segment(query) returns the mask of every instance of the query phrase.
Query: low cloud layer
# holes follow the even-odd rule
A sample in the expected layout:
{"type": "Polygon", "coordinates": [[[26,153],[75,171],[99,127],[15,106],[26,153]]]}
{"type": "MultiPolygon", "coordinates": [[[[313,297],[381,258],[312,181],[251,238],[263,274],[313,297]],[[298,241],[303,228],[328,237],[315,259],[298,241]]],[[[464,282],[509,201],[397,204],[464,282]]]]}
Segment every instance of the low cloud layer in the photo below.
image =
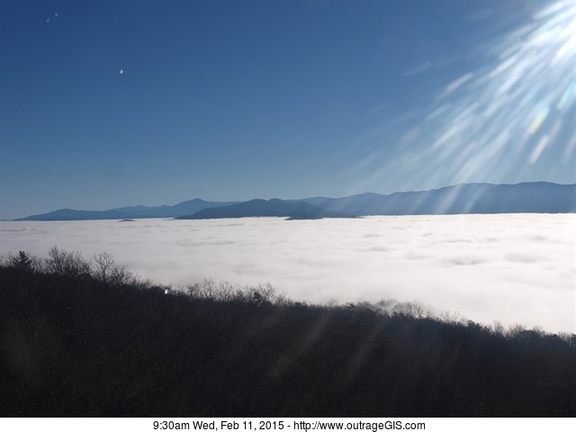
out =
{"type": "Polygon", "coordinates": [[[113,254],[117,262],[126,265],[141,277],[181,286],[208,278],[240,285],[255,285],[268,282],[291,299],[323,303],[332,299],[339,302],[370,301],[393,298],[399,301],[415,301],[435,312],[452,312],[473,320],[488,324],[498,321],[507,326],[518,323],[528,327],[538,326],[548,331],[575,332],[575,215],[514,214],[510,215],[475,215],[372,217],[354,220],[285,221],[279,218],[259,218],[183,221],[167,220],[47,222],[0,222],[0,254],[22,250],[44,257],[53,245],[71,251],[80,251],[86,258],[103,251],[113,254]]]}

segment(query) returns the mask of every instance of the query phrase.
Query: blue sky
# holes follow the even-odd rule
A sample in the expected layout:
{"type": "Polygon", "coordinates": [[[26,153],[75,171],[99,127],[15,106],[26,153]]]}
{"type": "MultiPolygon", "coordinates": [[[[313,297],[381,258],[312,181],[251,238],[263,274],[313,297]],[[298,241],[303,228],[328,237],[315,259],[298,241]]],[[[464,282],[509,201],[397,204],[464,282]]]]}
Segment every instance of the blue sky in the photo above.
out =
{"type": "Polygon", "coordinates": [[[161,0],[69,1],[0,0],[0,218],[9,219],[62,208],[105,209],[128,205],[172,204],[198,197],[210,200],[245,200],[255,198],[301,198],[319,195],[336,197],[365,192],[386,193],[434,188],[464,182],[518,183],[524,181],[576,182],[575,165],[576,90],[574,66],[576,59],[576,14],[573,0],[390,0],[382,1],[279,0],[275,1],[161,0]]]}

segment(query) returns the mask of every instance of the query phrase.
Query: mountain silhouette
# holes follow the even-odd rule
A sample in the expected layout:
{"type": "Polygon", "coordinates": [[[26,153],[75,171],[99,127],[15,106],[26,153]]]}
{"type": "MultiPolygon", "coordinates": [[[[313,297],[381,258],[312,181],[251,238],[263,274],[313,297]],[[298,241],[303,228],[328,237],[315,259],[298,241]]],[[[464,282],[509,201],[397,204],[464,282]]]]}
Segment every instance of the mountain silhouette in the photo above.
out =
{"type": "Polygon", "coordinates": [[[172,218],[192,214],[206,208],[217,207],[233,204],[236,202],[212,202],[199,199],[194,199],[171,206],[167,205],[152,207],[142,206],[144,205],[117,208],[103,211],[92,211],[65,209],[58,210],[48,213],[28,216],[17,220],[32,221],[82,220],[126,219],[157,218],[172,218]]]}
{"type": "Polygon", "coordinates": [[[206,218],[271,216],[286,217],[292,219],[313,219],[333,217],[353,217],[375,215],[472,214],[515,213],[576,213],[576,184],[564,185],[546,182],[532,182],[509,185],[497,185],[486,183],[461,184],[428,191],[399,192],[386,195],[374,193],[365,193],[342,198],[315,197],[299,200],[259,199],[243,202],[213,202],[197,199],[183,202],[172,206],[166,205],[155,207],[137,206],[117,208],[103,211],[93,211],[62,209],[47,213],[29,216],[18,220],[35,220],[40,221],[106,219],[173,218],[202,219],[206,218]]]}
{"type": "Polygon", "coordinates": [[[428,191],[404,192],[382,195],[370,193],[335,199],[320,197],[304,199],[304,201],[329,210],[342,211],[355,216],[380,215],[458,214],[530,213],[576,213],[576,185],[562,185],[545,182],[535,182],[510,185],[496,185],[484,183],[461,184],[428,191]]]}
{"type": "Polygon", "coordinates": [[[177,218],[180,219],[204,219],[227,218],[258,217],[286,217],[290,220],[332,218],[340,218],[355,217],[340,212],[328,210],[319,207],[302,201],[289,201],[277,199],[264,200],[260,199],[253,200],[233,205],[204,209],[192,215],[177,218]]]}

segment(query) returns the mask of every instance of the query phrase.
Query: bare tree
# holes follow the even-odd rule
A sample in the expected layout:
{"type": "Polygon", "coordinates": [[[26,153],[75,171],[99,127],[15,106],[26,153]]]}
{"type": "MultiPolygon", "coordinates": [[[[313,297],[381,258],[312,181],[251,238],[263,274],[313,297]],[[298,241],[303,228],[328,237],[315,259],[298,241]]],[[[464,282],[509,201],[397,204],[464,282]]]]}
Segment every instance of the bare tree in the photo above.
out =
{"type": "Polygon", "coordinates": [[[45,262],[46,268],[49,272],[59,274],[77,276],[84,274],[90,274],[91,270],[90,262],[84,259],[79,252],[69,252],[53,247],[49,252],[45,262]]]}
{"type": "Polygon", "coordinates": [[[102,283],[116,285],[121,285],[129,282],[133,279],[132,275],[126,267],[126,266],[117,264],[112,255],[106,252],[101,252],[93,257],[95,267],[92,273],[94,277],[102,283]]]}

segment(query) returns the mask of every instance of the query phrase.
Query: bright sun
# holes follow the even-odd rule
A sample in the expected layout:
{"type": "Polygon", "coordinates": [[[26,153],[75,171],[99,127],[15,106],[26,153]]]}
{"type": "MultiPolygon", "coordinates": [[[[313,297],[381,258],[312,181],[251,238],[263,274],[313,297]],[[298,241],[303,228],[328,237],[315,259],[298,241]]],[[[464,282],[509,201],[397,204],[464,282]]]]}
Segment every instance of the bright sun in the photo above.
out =
{"type": "Polygon", "coordinates": [[[398,169],[412,169],[410,181],[416,184],[451,184],[479,181],[499,182],[504,179],[522,178],[522,173],[528,170],[535,170],[541,178],[546,178],[547,173],[557,169],[559,164],[569,166],[573,163],[576,146],[576,70],[576,0],[559,0],[531,13],[530,21],[518,28],[510,28],[507,34],[485,44],[475,54],[481,61],[481,67],[466,72],[438,91],[436,98],[417,126],[399,139],[398,147],[405,153],[398,156],[404,164],[395,160],[387,161],[374,170],[374,181],[385,178],[398,169]],[[417,164],[406,164],[407,159],[422,161],[417,164]],[[550,154],[563,155],[553,159],[550,154]]]}

